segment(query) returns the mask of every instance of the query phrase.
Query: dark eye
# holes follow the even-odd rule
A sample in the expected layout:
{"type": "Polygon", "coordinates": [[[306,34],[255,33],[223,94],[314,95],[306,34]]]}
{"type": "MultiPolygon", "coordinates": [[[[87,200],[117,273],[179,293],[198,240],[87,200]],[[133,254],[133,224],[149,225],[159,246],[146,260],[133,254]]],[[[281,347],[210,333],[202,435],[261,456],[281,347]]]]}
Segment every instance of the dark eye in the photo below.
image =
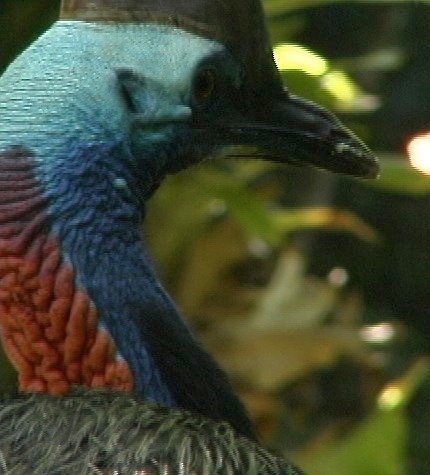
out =
{"type": "Polygon", "coordinates": [[[195,100],[198,105],[201,105],[208,101],[213,95],[215,91],[216,87],[216,82],[217,78],[216,73],[213,69],[206,69],[199,72],[195,79],[193,89],[193,95],[195,100]]]}

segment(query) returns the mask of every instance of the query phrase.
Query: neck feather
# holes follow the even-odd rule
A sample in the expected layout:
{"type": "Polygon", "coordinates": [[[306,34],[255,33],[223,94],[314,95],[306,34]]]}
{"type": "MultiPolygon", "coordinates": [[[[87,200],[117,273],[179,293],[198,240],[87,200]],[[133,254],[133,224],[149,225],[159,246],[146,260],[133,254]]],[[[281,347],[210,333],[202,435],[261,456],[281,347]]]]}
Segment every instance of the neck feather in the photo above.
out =
{"type": "MultiPolygon", "coordinates": [[[[141,181],[146,176],[136,174],[124,143],[114,143],[109,146],[81,148],[65,161],[58,161],[45,172],[44,181],[51,184],[49,196],[52,203],[53,226],[73,267],[77,270],[77,282],[88,292],[101,316],[101,323],[113,338],[121,355],[129,364],[135,376],[137,389],[147,397],[164,404],[175,405],[198,412],[218,420],[227,420],[241,432],[249,436],[252,434],[252,426],[242,405],[234,394],[224,373],[195,339],[172,301],[158,280],[143,241],[141,227],[143,203],[137,198],[136,189],[145,187],[141,181]]],[[[149,156],[147,163],[153,162],[149,156]]]]}

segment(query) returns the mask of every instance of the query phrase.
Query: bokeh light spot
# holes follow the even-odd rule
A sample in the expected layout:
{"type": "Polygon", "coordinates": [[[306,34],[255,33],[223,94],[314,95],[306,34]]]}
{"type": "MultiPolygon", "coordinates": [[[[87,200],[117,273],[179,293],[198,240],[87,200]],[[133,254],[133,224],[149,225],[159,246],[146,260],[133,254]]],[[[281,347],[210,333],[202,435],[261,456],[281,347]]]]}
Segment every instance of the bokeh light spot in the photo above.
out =
{"type": "Polygon", "coordinates": [[[329,273],[327,277],[329,282],[334,286],[337,287],[341,287],[345,285],[348,281],[349,280],[349,276],[347,270],[341,267],[334,267],[329,273]]]}
{"type": "Polygon", "coordinates": [[[402,390],[399,386],[395,384],[391,384],[382,391],[378,398],[378,404],[381,409],[390,410],[395,408],[401,404],[404,398],[404,394],[402,390]]]}
{"type": "Polygon", "coordinates": [[[411,138],[407,145],[407,150],[408,156],[412,166],[416,169],[423,173],[430,175],[430,132],[426,133],[420,134],[411,138]]]}
{"type": "Polygon", "coordinates": [[[394,326],[391,323],[385,322],[374,325],[370,325],[363,327],[360,331],[360,335],[363,340],[369,343],[379,343],[379,344],[388,342],[393,339],[396,333],[394,326]]]}

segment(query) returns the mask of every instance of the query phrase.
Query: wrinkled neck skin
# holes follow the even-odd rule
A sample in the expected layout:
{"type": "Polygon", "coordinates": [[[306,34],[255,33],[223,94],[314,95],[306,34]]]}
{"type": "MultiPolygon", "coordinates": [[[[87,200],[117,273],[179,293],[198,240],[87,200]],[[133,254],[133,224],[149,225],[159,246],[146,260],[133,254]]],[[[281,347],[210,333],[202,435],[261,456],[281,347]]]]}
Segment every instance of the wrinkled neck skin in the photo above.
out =
{"type": "Polygon", "coordinates": [[[159,25],[122,25],[59,22],[12,64],[0,80],[0,153],[12,147],[25,147],[35,155],[35,170],[49,203],[48,212],[52,229],[60,240],[64,257],[76,270],[76,285],[88,292],[100,315],[100,324],[110,332],[122,357],[128,362],[135,376],[136,388],[143,396],[165,405],[182,407],[218,420],[227,420],[242,434],[253,437],[253,428],[242,405],[234,394],[224,374],[210,356],[201,348],[156,276],[141,235],[141,228],[146,202],[165,175],[183,168],[181,157],[186,154],[187,134],[179,134],[180,128],[148,129],[140,135],[139,154],[135,153],[136,144],[130,139],[127,113],[116,90],[115,68],[127,67],[145,71],[148,77],[160,75],[158,56],[171,51],[171,68],[168,73],[172,78],[178,97],[185,94],[189,78],[184,75],[209,47],[217,48],[210,41],[159,25]],[[179,157],[173,166],[167,162],[173,157],[179,157]]]}

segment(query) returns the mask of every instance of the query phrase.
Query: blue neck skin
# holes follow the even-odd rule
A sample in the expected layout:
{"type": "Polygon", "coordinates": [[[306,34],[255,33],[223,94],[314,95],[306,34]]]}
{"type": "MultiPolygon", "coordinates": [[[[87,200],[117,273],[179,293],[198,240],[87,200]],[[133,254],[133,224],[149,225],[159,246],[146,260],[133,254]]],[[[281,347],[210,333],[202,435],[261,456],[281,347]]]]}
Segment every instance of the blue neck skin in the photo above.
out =
{"type": "Polygon", "coordinates": [[[240,402],[234,394],[226,377],[212,358],[200,346],[191,333],[174,304],[156,277],[141,236],[141,222],[143,218],[144,202],[152,191],[147,184],[157,182],[157,177],[135,172],[139,170],[159,170],[160,157],[151,149],[136,167],[136,159],[130,155],[126,143],[116,141],[110,144],[75,145],[67,159],[55,161],[45,174],[44,181],[50,184],[48,191],[52,203],[51,210],[54,220],[54,228],[59,235],[66,254],[78,272],[79,284],[89,292],[102,316],[102,323],[112,335],[121,354],[131,365],[137,381],[137,390],[146,397],[165,405],[182,407],[200,413],[217,420],[228,420],[242,435],[253,436],[252,426],[240,402]]]}

